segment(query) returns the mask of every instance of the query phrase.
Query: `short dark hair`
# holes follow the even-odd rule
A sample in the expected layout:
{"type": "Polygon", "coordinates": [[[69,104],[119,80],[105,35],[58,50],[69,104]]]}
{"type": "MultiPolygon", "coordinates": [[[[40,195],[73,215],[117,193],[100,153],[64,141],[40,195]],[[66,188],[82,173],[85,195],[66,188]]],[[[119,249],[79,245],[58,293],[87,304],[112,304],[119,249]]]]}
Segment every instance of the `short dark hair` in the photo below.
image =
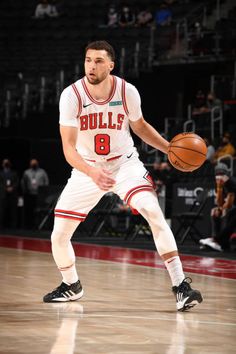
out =
{"type": "Polygon", "coordinates": [[[115,61],[115,53],[114,49],[108,42],[104,40],[99,40],[101,41],[96,41],[89,43],[85,49],[85,55],[89,49],[100,50],[105,50],[112,61],[115,61]]]}

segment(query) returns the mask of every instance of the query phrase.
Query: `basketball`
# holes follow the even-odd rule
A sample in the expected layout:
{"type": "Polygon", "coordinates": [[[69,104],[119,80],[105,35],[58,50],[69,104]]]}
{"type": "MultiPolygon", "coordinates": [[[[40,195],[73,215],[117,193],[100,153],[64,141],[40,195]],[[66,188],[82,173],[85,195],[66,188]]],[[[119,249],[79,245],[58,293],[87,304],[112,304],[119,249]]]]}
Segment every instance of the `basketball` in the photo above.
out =
{"type": "Polygon", "coordinates": [[[205,141],[198,135],[194,133],[190,132],[184,132],[176,135],[170,142],[170,143],[167,155],[168,155],[168,159],[172,166],[179,170],[183,172],[191,172],[199,168],[204,162],[206,160],[207,148],[205,141]]]}

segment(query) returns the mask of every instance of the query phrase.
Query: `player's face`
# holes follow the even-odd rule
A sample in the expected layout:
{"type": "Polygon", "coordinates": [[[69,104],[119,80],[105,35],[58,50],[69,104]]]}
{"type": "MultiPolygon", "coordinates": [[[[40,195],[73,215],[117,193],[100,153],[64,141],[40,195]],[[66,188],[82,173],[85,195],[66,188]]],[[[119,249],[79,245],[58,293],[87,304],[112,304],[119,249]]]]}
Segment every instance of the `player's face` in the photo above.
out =
{"type": "Polygon", "coordinates": [[[107,54],[108,53],[104,50],[97,50],[89,49],[86,54],[84,66],[85,68],[85,74],[90,84],[95,85],[99,84],[100,83],[106,79],[106,78],[114,68],[114,63],[107,54]]]}

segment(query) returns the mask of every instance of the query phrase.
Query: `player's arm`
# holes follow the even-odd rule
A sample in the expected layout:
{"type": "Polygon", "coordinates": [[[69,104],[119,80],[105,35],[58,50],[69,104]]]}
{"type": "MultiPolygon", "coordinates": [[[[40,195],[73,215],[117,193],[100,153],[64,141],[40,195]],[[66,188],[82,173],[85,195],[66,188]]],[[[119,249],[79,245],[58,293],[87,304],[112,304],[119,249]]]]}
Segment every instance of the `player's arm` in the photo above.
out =
{"type": "Polygon", "coordinates": [[[129,123],[131,128],[136,135],[146,143],[151,146],[163,152],[163,153],[167,153],[169,142],[160,135],[143,117],[141,106],[141,99],[138,91],[133,85],[126,83],[126,101],[128,109],[129,115],[129,123]]]}
{"type": "Polygon", "coordinates": [[[221,208],[222,207],[224,202],[223,187],[224,182],[220,176],[216,176],[216,202],[217,206],[221,208]]]}
{"type": "Polygon", "coordinates": [[[135,121],[130,121],[130,124],[131,128],[136,135],[146,143],[151,146],[163,152],[163,153],[167,153],[169,142],[165,139],[147,122],[145,120],[142,116],[141,118],[135,121]]]}
{"type": "Polygon", "coordinates": [[[224,209],[229,209],[233,206],[235,198],[235,194],[233,192],[229,192],[226,197],[225,201],[222,207],[224,209]]]}
{"type": "Polygon", "coordinates": [[[91,167],[81,156],[76,150],[77,129],[76,127],[66,126],[60,125],[60,132],[61,136],[64,155],[66,159],[67,162],[74,168],[88,175],[89,175],[91,167]]]}
{"type": "Polygon", "coordinates": [[[82,172],[91,177],[93,181],[97,184],[100,189],[104,190],[108,190],[114,185],[115,181],[110,175],[109,171],[94,167],[89,165],[81,156],[76,149],[77,131],[77,127],[66,126],[60,125],[60,132],[61,136],[64,155],[68,163],[74,168],[82,172]]]}

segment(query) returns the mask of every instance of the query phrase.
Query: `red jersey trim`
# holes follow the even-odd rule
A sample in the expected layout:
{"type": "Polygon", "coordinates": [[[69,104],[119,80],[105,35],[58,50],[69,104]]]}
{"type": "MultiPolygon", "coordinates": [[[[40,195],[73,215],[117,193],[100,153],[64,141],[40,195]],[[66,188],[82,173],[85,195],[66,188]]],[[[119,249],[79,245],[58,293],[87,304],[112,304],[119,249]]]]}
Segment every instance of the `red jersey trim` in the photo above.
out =
{"type": "Polygon", "coordinates": [[[82,110],[82,100],[79,92],[75,84],[73,82],[72,87],[78,99],[79,105],[78,114],[78,118],[81,114],[82,110]]]}
{"type": "Polygon", "coordinates": [[[125,87],[125,81],[126,80],[122,79],[122,86],[121,90],[122,98],[123,106],[126,114],[129,115],[129,113],[126,100],[125,87]]]}
{"type": "Polygon", "coordinates": [[[154,190],[152,186],[145,185],[142,185],[135,187],[127,192],[124,198],[124,201],[128,204],[129,204],[131,200],[134,195],[140,192],[146,191],[150,191],[153,192],[154,190]]]}
{"type": "Polygon", "coordinates": [[[110,95],[107,100],[103,101],[96,101],[90,94],[85,82],[84,77],[82,80],[82,84],[85,92],[88,97],[91,101],[97,105],[103,105],[109,102],[113,97],[115,93],[117,84],[117,80],[115,76],[112,76],[113,80],[112,88],[111,91],[110,95]]]}

